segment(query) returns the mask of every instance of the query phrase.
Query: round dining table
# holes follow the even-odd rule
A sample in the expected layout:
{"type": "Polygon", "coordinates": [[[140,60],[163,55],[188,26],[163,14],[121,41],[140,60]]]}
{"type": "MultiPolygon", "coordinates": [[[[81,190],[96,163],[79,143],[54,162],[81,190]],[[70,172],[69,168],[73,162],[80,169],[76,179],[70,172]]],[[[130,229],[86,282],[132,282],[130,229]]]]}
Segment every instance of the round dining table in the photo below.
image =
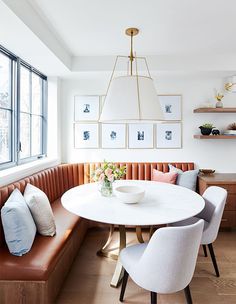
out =
{"type": "MultiPolygon", "coordinates": [[[[199,194],[187,188],[176,185],[165,183],[161,183],[153,181],[127,180],[120,180],[113,183],[113,188],[123,185],[133,185],[138,186],[145,190],[145,194],[143,198],[140,202],[133,204],[127,204],[119,200],[114,194],[110,197],[105,197],[101,195],[98,183],[91,183],[78,186],[71,189],[64,193],[61,199],[62,205],[69,211],[83,218],[94,221],[109,224],[113,227],[119,225],[120,241],[120,251],[126,246],[126,235],[125,226],[133,226],[138,227],[139,234],[138,238],[141,243],[143,241],[140,235],[141,226],[149,226],[167,224],[183,220],[198,214],[205,207],[205,201],[199,194]]],[[[117,287],[122,277],[122,266],[118,258],[116,268],[110,286],[117,287]]],[[[110,231],[109,240],[111,237],[112,231],[110,231]]],[[[104,250],[109,241],[104,247],[104,250]]]]}

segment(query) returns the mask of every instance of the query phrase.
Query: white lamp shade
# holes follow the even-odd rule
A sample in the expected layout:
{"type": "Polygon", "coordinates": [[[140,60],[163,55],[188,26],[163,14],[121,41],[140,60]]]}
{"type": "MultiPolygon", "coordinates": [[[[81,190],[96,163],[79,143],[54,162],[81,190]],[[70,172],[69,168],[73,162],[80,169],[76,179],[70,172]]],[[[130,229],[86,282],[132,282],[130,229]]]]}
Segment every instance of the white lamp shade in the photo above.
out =
{"type": "Polygon", "coordinates": [[[122,77],[113,78],[103,105],[102,110],[99,121],[104,122],[118,121],[122,122],[129,122],[143,120],[151,121],[162,120],[164,119],[163,114],[154,85],[153,81],[150,77],[140,76],[120,76],[122,77]]]}

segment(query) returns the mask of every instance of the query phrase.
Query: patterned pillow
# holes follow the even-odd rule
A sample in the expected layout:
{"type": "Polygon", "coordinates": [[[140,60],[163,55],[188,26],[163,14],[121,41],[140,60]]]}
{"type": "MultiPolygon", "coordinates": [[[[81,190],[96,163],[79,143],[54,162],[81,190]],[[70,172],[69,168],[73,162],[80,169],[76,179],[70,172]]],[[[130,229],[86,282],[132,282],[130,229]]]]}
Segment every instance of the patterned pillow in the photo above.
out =
{"type": "Polygon", "coordinates": [[[55,235],[56,231],[56,227],[53,213],[51,207],[50,203],[47,196],[43,191],[36,187],[30,184],[27,184],[27,185],[24,192],[24,197],[34,219],[37,229],[38,233],[45,236],[51,236],[55,235]]]}
{"type": "Polygon", "coordinates": [[[17,256],[21,256],[26,253],[30,250],[34,241],[35,236],[36,232],[36,227],[30,211],[21,192],[16,188],[11,194],[7,201],[1,210],[1,215],[4,233],[6,242],[10,253],[17,256]]]}

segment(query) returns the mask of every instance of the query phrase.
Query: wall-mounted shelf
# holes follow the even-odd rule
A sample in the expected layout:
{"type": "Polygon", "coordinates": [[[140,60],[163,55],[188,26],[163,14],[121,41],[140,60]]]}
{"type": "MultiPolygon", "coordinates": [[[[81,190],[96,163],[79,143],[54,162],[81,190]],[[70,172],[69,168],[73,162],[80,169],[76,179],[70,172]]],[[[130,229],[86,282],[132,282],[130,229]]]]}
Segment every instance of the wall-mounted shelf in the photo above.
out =
{"type": "Polygon", "coordinates": [[[194,113],[236,113],[236,108],[198,108],[193,110],[194,113]]]}
{"type": "Polygon", "coordinates": [[[236,139],[236,136],[234,135],[194,135],[194,138],[199,139],[236,139]]]}

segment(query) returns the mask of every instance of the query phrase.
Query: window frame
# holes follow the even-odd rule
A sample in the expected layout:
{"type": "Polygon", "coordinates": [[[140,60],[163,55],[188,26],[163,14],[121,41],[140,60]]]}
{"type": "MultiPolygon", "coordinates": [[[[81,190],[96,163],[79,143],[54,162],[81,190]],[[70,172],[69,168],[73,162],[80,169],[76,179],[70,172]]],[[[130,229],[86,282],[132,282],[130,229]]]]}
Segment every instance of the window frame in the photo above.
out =
{"type": "MultiPolygon", "coordinates": [[[[47,90],[48,92],[47,83],[47,77],[32,66],[6,49],[0,45],[0,53],[2,53],[6,56],[11,60],[11,73],[10,77],[11,93],[11,127],[10,138],[11,136],[10,144],[11,142],[10,150],[11,160],[0,164],[0,170],[2,170],[37,160],[43,158],[47,156],[47,95],[48,97],[47,90]],[[41,152],[37,155],[31,156],[32,146],[32,137],[30,136],[30,156],[26,158],[20,158],[20,96],[20,72],[21,66],[22,66],[30,70],[30,103],[32,107],[32,72],[42,79],[42,84],[41,91],[42,89],[41,103],[42,111],[40,116],[42,120],[41,133],[41,152]]],[[[30,108],[30,135],[32,130],[32,112],[30,108]]]]}

